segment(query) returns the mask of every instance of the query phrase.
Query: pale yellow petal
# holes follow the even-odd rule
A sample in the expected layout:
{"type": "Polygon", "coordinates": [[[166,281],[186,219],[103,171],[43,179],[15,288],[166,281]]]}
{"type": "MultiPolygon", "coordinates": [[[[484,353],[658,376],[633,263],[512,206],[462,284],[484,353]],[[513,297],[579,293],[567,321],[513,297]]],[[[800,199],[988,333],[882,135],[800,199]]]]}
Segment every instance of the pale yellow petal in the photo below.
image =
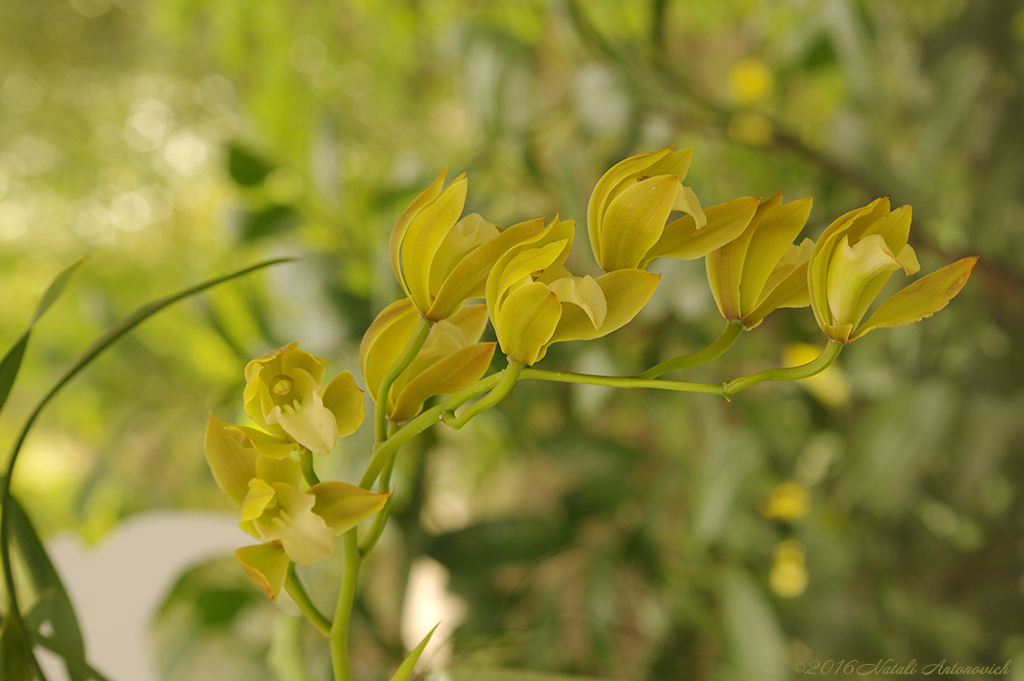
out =
{"type": "Polygon", "coordinates": [[[707,223],[707,217],[702,209],[698,198],[691,188],[687,186],[680,185],[672,208],[673,211],[681,211],[691,216],[695,221],[695,225],[698,230],[704,227],[707,223]]]}
{"type": "Polygon", "coordinates": [[[267,421],[278,425],[297,442],[313,452],[321,455],[329,453],[335,445],[338,435],[338,422],[332,412],[324,406],[322,398],[316,391],[320,386],[303,369],[294,369],[290,375],[293,381],[293,390],[297,397],[288,404],[281,405],[268,417],[267,421]]]}
{"type": "Polygon", "coordinates": [[[669,153],[645,168],[639,177],[651,177],[659,175],[677,175],[681,183],[687,174],[692,162],[694,151],[694,147],[689,147],[669,153]]]}
{"type": "Polygon", "coordinates": [[[264,590],[272,600],[276,600],[287,576],[289,560],[282,547],[278,544],[263,544],[236,549],[235,554],[252,582],[264,590]]]}
{"type": "Polygon", "coordinates": [[[256,429],[242,426],[235,427],[244,435],[250,445],[262,456],[278,459],[285,458],[298,449],[299,445],[290,439],[278,437],[256,429]]]}
{"type": "Polygon", "coordinates": [[[551,338],[560,317],[561,307],[556,295],[544,284],[536,282],[521,287],[511,292],[502,306],[495,328],[502,350],[512,361],[522,364],[531,365],[541,356],[541,351],[551,338]]]}
{"type": "Polygon", "coordinates": [[[365,383],[372,399],[376,400],[377,390],[385,373],[400,356],[412,337],[418,322],[418,316],[410,300],[406,298],[388,305],[377,317],[364,334],[360,347],[360,362],[365,383]]]}
{"type": "Polygon", "coordinates": [[[863,226],[884,210],[887,215],[888,199],[877,199],[866,206],[850,211],[833,221],[818,238],[811,256],[808,272],[808,285],[812,310],[820,327],[824,329],[834,324],[828,301],[828,274],[833,257],[842,237],[847,235],[854,224],[863,226]]]}
{"type": "Polygon", "coordinates": [[[498,227],[478,214],[475,213],[462,217],[447,234],[438,248],[431,265],[429,290],[436,295],[445,280],[462,258],[470,252],[501,233],[498,227]]]}
{"type": "Polygon", "coordinates": [[[599,329],[603,323],[607,313],[607,303],[602,290],[595,280],[588,275],[584,277],[566,277],[556,280],[549,284],[549,288],[555,293],[563,307],[563,315],[565,311],[564,305],[568,303],[576,306],[583,310],[592,323],[594,330],[599,329]]]}
{"type": "Polygon", "coordinates": [[[752,329],[759,325],[768,314],[779,308],[798,308],[808,306],[810,301],[807,284],[807,275],[808,261],[799,266],[787,268],[789,274],[773,286],[770,292],[758,305],[754,310],[744,316],[742,320],[747,329],[752,329]]]}
{"type": "Polygon", "coordinates": [[[545,225],[542,218],[514,225],[476,248],[465,254],[445,279],[439,290],[432,306],[425,316],[429,319],[436,321],[449,317],[465,299],[483,297],[485,293],[485,284],[490,271],[500,257],[515,246],[541,233],[545,225]]]}
{"type": "Polygon", "coordinates": [[[589,238],[597,263],[603,262],[600,231],[607,207],[616,194],[614,189],[628,177],[644,175],[646,170],[672,152],[672,146],[661,150],[631,157],[617,163],[603,175],[595,186],[588,203],[587,222],[589,238]]]}
{"type": "Polygon", "coordinates": [[[599,328],[594,328],[589,317],[578,306],[565,306],[551,343],[574,340],[588,340],[604,336],[616,330],[632,320],[649,300],[656,289],[661,276],[637,269],[615,270],[599,277],[595,281],[601,289],[606,300],[607,312],[603,322],[599,328]]]}
{"type": "Polygon", "coordinates": [[[402,272],[401,255],[403,242],[410,224],[419,212],[427,205],[433,202],[441,194],[447,171],[446,167],[429,187],[417,196],[399,218],[392,231],[389,243],[390,260],[396,277],[406,294],[409,295],[409,290],[402,272]]]}
{"type": "Polygon", "coordinates": [[[854,334],[853,339],[860,338],[875,329],[907,325],[930,316],[944,307],[965,285],[977,262],[978,257],[967,257],[946,266],[914,282],[895,294],[875,311],[863,326],[854,334]]]}
{"type": "Polygon", "coordinates": [[[835,252],[827,277],[828,301],[833,324],[859,324],[858,314],[862,314],[890,274],[900,267],[880,235],[868,235],[852,246],[844,234],[835,252]]]}
{"type": "Polygon", "coordinates": [[[256,467],[257,451],[250,446],[245,445],[245,438],[241,431],[232,425],[218,418],[211,413],[207,425],[204,443],[204,449],[207,461],[215,480],[220,488],[237,507],[241,506],[248,492],[248,482],[256,476],[256,467]]]}
{"type": "Polygon", "coordinates": [[[347,370],[339,373],[326,388],[323,395],[323,405],[334,415],[337,426],[337,435],[342,438],[355,432],[363,422],[365,415],[365,409],[363,399],[363,391],[357,387],[352,372],[347,370]]]}
{"type": "Polygon", "coordinates": [[[374,493],[342,481],[326,481],[309,488],[309,493],[317,499],[312,510],[326,522],[336,534],[341,534],[356,526],[363,520],[380,511],[383,507],[389,495],[388,493],[374,493]]]}
{"type": "Polygon", "coordinates": [[[272,506],[276,493],[273,487],[268,483],[258,478],[253,478],[249,483],[249,490],[241,506],[241,521],[244,522],[254,520],[260,517],[268,506],[272,506]]]}
{"type": "MultiPolygon", "coordinates": [[[[722,208],[723,216],[732,215],[730,224],[742,223],[745,216],[747,220],[738,235],[714,250],[707,253],[706,266],[710,287],[721,313],[726,320],[738,320],[743,316],[740,307],[740,283],[749,244],[758,224],[763,216],[782,202],[781,193],[777,193],[758,205],[757,199],[743,198],[708,208],[708,212],[714,215],[716,208],[722,208]]],[[[689,233],[699,235],[704,233],[713,234],[715,230],[709,229],[696,233],[694,223],[689,222],[689,233]]],[[[675,223],[665,230],[668,234],[675,223]]]]}
{"type": "Polygon", "coordinates": [[[282,483],[275,483],[276,498],[280,509],[277,513],[265,521],[261,519],[255,521],[255,526],[265,542],[280,541],[286,553],[291,560],[300,565],[311,565],[330,557],[336,547],[335,532],[325,522],[323,518],[312,511],[317,499],[315,495],[301,491],[296,487],[282,483]]]}
{"type": "Polygon", "coordinates": [[[703,257],[725,247],[740,238],[750,223],[758,206],[758,199],[746,197],[708,207],[705,211],[707,222],[704,227],[698,228],[694,218],[688,215],[672,222],[667,225],[658,241],[648,252],[640,266],[645,269],[657,257],[670,257],[682,260],[689,260],[703,257]]]}
{"type": "Polygon", "coordinates": [[[299,462],[290,458],[274,459],[260,455],[256,460],[255,473],[257,478],[271,484],[280,482],[292,485],[298,485],[301,478],[301,468],[299,462]]]}
{"type": "Polygon", "coordinates": [[[401,421],[411,418],[419,413],[425,400],[435,395],[444,394],[452,394],[471,385],[480,379],[489,367],[495,348],[495,343],[477,343],[461,349],[428,367],[414,376],[400,392],[388,414],[392,420],[401,421]]]}
{"type": "Polygon", "coordinates": [[[674,201],[679,185],[677,176],[657,176],[639,182],[620,193],[608,207],[601,229],[600,248],[602,255],[599,265],[606,271],[636,268],[661,236],[674,201]]]}
{"type": "Polygon", "coordinates": [[[410,298],[420,314],[424,314],[430,309],[432,302],[430,288],[430,272],[435,255],[442,242],[461,214],[466,199],[467,183],[465,176],[460,176],[448,186],[435,201],[422,208],[412,221],[402,243],[401,254],[402,267],[410,298]]]}
{"type": "Polygon", "coordinates": [[[761,297],[768,279],[780,260],[792,246],[794,240],[806,223],[812,207],[812,200],[808,197],[766,210],[757,225],[750,240],[744,262],[740,286],[740,309],[743,314],[753,311],[761,297]]]}

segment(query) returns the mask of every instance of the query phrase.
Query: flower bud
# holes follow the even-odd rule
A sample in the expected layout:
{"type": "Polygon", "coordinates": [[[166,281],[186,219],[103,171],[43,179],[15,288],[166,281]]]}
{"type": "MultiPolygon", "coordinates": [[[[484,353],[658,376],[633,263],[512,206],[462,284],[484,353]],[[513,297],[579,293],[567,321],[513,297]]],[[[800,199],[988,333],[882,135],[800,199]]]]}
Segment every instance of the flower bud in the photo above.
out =
{"type": "Polygon", "coordinates": [[[860,326],[869,307],[895,270],[902,269],[909,275],[920,270],[914,249],[907,243],[912,213],[910,205],[891,211],[888,197],[843,215],[828,227],[815,245],[809,262],[808,281],[811,306],[820,327],[832,339],[848,344],[875,329],[907,325],[930,316],[944,307],[965,285],[978,259],[968,256],[914,282],[895,294],[884,303],[860,326]]]}

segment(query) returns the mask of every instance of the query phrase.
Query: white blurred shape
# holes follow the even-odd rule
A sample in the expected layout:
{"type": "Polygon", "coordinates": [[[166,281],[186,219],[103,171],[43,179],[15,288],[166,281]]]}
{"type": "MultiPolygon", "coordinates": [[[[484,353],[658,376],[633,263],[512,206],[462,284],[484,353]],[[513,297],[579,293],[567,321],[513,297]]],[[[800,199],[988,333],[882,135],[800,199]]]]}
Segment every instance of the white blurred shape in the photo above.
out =
{"type": "Polygon", "coordinates": [[[207,158],[207,150],[206,145],[201,138],[189,131],[183,131],[173,135],[168,140],[164,152],[168,164],[175,172],[184,177],[189,177],[195,175],[204,168],[207,158]]]}
{"type": "MultiPolygon", "coordinates": [[[[181,573],[200,562],[229,553],[246,542],[247,536],[238,528],[236,516],[226,514],[195,512],[152,512],[133,517],[123,523],[96,547],[85,547],[76,536],[66,532],[47,541],[49,553],[74,605],[85,639],[90,664],[111,678],[138,681],[158,681],[149,636],[151,617],[181,573]]],[[[41,661],[47,677],[53,681],[66,681],[67,675],[58,659],[46,655],[41,661]]]]}
{"type": "Polygon", "coordinates": [[[408,587],[401,625],[402,639],[408,651],[414,649],[437,624],[437,628],[421,657],[421,664],[426,668],[442,668],[450,661],[452,650],[451,637],[455,629],[465,616],[467,606],[461,598],[447,591],[449,573],[441,564],[429,558],[421,557],[414,561],[410,570],[408,587]]]}

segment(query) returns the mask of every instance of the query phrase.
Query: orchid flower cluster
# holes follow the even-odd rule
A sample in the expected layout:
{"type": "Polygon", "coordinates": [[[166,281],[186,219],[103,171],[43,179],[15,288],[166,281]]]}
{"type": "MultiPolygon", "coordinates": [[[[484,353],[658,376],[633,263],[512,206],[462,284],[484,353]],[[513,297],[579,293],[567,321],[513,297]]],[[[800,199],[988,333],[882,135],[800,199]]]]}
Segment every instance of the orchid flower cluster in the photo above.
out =
{"type": "MultiPolygon", "coordinates": [[[[336,679],[349,679],[348,622],[361,561],[373,547],[387,520],[391,470],[398,447],[440,421],[456,429],[499,402],[519,379],[530,379],[709,393],[727,397],[758,381],[804,379],[829,367],[843,346],[876,329],[911,324],[943,308],[964,286],[978,258],[963,258],[911,283],[867,315],[873,302],[896,269],[913,276],[921,268],[908,241],[912,208],[892,209],[886,197],[838,217],[815,242],[800,236],[811,212],[811,198],[784,203],[779,192],[765,200],[741,198],[705,208],[684,181],[694,150],[669,148],[625,159],[607,171],[594,188],[587,210],[587,234],[601,276],[575,275],[565,267],[577,232],[573,219],[535,219],[503,228],[476,214],[462,216],[468,186],[464,174],[445,186],[445,172],[415,198],[398,220],[389,239],[390,261],[405,297],[385,307],[366,331],[359,350],[363,382],[374,403],[375,448],[360,484],[318,480],[311,455],[329,455],[338,438],[353,433],[363,422],[363,393],[347,370],[324,384],[325,363],[292,344],[250,362],[245,371],[244,409],[254,425],[233,425],[210,415],[204,448],[217,484],[239,509],[241,526],[259,542],[236,552],[249,577],[275,600],[284,587],[315,626],[329,638],[336,679]],[[703,351],[675,358],[632,377],[590,376],[535,369],[553,343],[597,339],[631,322],[652,297],[662,277],[647,270],[656,258],[704,259],[712,294],[727,325],[720,339],[703,351]],[[763,371],[718,385],[660,380],[661,374],[713,360],[730,347],[742,331],[756,328],[774,309],[808,307],[828,340],[821,357],[803,366],[763,371]],[[344,535],[345,562],[338,607],[333,621],[316,611],[292,567],[320,562],[335,552],[337,535],[344,535]],[[498,349],[509,362],[504,369],[485,377],[498,349]],[[481,342],[489,320],[497,342],[481,342]],[[376,514],[361,540],[357,525],[376,514]],[[439,395],[451,396],[426,409],[429,400],[439,395]]],[[[408,678],[426,639],[392,677],[397,681],[408,678]]]]}

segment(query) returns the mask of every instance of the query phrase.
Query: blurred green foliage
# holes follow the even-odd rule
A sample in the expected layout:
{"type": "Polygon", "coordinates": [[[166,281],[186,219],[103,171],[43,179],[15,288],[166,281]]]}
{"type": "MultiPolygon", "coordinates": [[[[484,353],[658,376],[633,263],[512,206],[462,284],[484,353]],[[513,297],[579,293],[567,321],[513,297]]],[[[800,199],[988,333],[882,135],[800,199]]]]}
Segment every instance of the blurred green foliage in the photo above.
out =
{"type": "MultiPolygon", "coordinates": [[[[48,276],[87,251],[93,255],[74,292],[40,325],[4,418],[0,444],[87,339],[141,302],[266,255],[299,254],[304,261],[222,289],[143,327],[68,390],[29,442],[16,486],[44,533],[70,527],[95,540],[126,515],[153,508],[225,508],[199,451],[205,414],[239,405],[244,361],[294,339],[340,368],[356,368],[360,333],[398,290],[384,252],[391,226],[409,199],[445,166],[470,175],[468,208],[502,225],[558,212],[583,226],[589,190],[607,167],[628,154],[666,146],[697,146],[688,182],[706,205],[745,195],[815,196],[810,237],[837,215],[883,194],[915,207],[913,239],[925,272],[967,253],[983,257],[973,280],[946,311],[918,325],[871,334],[840,358],[850,397],[838,407],[795,385],[762,385],[732,400],[528,383],[461,432],[429,432],[402,451],[393,521],[373,559],[354,625],[363,678],[375,679],[402,659],[401,612],[410,566],[423,555],[442,563],[468,609],[451,645],[454,670],[493,665],[624,679],[783,679],[793,663],[845,659],[992,664],[1013,658],[1012,678],[1024,678],[1024,391],[1024,3],[1008,0],[743,0],[562,1],[340,0],[294,3],[233,0],[41,0],[0,4],[0,345],[17,339],[48,276]],[[806,546],[807,591],[784,599],[768,585],[775,545],[789,537],[806,546]],[[809,514],[787,523],[762,514],[773,487],[793,479],[810,491],[809,514]]],[[[166,679],[223,678],[210,657],[226,650],[257,678],[271,642],[273,610],[236,569],[213,564],[182,577],[155,625],[166,679]],[[267,626],[239,628],[246,617],[267,626]]],[[[669,263],[655,300],[632,325],[583,349],[568,343],[552,348],[544,367],[626,374],[709,344],[722,329],[700,263],[669,263]]],[[[698,380],[722,380],[779,363],[787,345],[824,341],[808,311],[778,312],[716,363],[690,372],[698,380]]],[[[342,444],[327,467],[351,480],[367,461],[370,436],[363,432],[342,444]]],[[[315,635],[305,638],[314,679],[326,677],[326,660],[315,635]]],[[[583,229],[570,267],[593,271],[583,229]]],[[[329,591],[331,564],[303,573],[329,591]]]]}

